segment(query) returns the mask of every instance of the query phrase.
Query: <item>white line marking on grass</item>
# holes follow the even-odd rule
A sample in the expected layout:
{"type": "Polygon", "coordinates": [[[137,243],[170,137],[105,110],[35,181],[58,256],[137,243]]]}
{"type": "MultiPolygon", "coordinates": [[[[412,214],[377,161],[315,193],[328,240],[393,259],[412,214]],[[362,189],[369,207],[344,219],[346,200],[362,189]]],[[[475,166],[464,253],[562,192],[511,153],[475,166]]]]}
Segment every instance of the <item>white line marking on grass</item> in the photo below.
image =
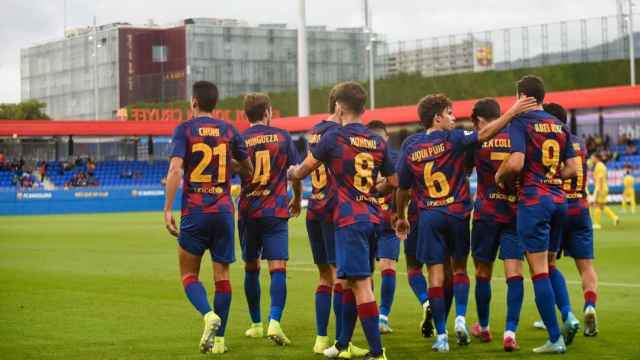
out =
{"type": "MultiPolygon", "coordinates": [[[[612,287],[629,288],[640,288],[640,284],[627,283],[607,282],[598,282],[598,286],[612,287]]],[[[302,272],[317,272],[317,268],[308,268],[292,266],[288,266],[287,270],[302,272]]],[[[582,281],[566,280],[566,282],[570,284],[575,285],[575,284],[580,285],[582,281]]],[[[493,277],[492,279],[503,281],[506,279],[502,277],[493,277]]],[[[397,272],[398,275],[406,276],[408,274],[405,272],[397,272]]]]}

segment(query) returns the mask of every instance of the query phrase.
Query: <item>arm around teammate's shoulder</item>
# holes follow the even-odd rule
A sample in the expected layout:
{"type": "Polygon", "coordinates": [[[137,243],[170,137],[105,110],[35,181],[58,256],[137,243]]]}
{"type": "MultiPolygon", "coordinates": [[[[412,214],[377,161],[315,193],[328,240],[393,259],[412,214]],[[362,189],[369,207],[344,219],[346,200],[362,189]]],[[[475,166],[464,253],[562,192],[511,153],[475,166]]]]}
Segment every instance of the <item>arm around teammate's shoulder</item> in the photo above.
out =
{"type": "Polygon", "coordinates": [[[498,119],[491,122],[478,131],[478,142],[482,143],[492,138],[504,128],[518,115],[525,112],[533,110],[538,106],[535,98],[531,97],[519,98],[514,105],[501,116],[498,119]]]}

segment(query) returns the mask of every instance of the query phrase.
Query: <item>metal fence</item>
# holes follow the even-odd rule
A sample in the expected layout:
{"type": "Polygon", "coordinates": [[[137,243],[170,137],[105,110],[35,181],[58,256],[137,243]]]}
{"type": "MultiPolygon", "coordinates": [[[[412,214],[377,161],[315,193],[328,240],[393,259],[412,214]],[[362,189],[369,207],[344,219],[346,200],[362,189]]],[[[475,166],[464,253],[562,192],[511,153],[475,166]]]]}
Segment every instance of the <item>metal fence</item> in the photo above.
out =
{"type": "MultiPolygon", "coordinates": [[[[384,64],[383,74],[378,77],[385,77],[401,72],[418,72],[424,75],[441,75],[471,71],[504,70],[562,64],[596,62],[629,58],[628,17],[614,16],[599,17],[528,26],[450,35],[407,41],[387,42],[379,52],[378,61],[384,64]]],[[[635,33],[635,41],[636,57],[640,57],[640,34],[635,33]]],[[[634,14],[634,28],[637,29],[640,22],[640,14],[634,14]]]]}

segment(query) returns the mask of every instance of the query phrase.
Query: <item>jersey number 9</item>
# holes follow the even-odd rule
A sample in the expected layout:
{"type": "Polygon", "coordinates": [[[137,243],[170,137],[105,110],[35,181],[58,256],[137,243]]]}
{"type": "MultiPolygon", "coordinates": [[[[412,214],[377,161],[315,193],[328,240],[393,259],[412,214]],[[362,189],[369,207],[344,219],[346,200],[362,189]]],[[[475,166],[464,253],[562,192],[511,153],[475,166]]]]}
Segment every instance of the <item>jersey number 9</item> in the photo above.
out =
{"type": "Polygon", "coordinates": [[[557,171],[560,161],[560,145],[557,140],[552,139],[548,139],[543,142],[542,147],[542,162],[544,166],[548,168],[546,175],[547,179],[553,179],[556,175],[557,171]]]}

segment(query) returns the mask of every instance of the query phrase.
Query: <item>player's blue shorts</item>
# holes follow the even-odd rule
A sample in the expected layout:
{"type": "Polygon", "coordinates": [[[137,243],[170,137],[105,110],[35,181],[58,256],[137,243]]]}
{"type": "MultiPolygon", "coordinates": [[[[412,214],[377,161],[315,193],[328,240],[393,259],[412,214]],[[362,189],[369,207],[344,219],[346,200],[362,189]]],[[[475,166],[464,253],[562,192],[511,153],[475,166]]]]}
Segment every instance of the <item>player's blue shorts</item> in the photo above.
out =
{"type": "Polygon", "coordinates": [[[213,261],[218,263],[229,264],[235,262],[234,233],[234,215],[231,213],[197,213],[182,216],[180,224],[180,232],[178,238],[178,242],[181,248],[193,255],[200,256],[208,249],[213,261]]]}
{"type": "Polygon", "coordinates": [[[335,265],[336,261],[335,254],[335,228],[333,223],[328,223],[322,220],[307,220],[306,223],[307,231],[310,242],[313,258],[315,264],[330,264],[335,265]]]}
{"type": "Polygon", "coordinates": [[[376,251],[377,233],[377,224],[366,222],[361,222],[341,227],[336,227],[335,236],[337,277],[341,279],[364,278],[371,276],[373,268],[376,251]]]}
{"type": "Polygon", "coordinates": [[[288,219],[284,218],[270,217],[264,217],[255,219],[247,218],[239,219],[238,224],[238,228],[243,260],[248,261],[261,259],[270,260],[288,260],[288,219]]]}
{"type": "Polygon", "coordinates": [[[418,261],[427,265],[444,264],[446,258],[451,256],[455,259],[464,259],[469,255],[470,249],[470,239],[469,216],[463,219],[458,217],[447,214],[442,211],[433,209],[427,210],[420,210],[418,229],[418,239],[416,252],[418,261]]]}
{"type": "Polygon", "coordinates": [[[542,196],[539,203],[534,205],[526,205],[522,202],[518,205],[517,228],[518,236],[524,245],[525,249],[528,253],[535,253],[547,251],[552,252],[558,252],[560,249],[563,225],[567,210],[567,206],[566,202],[558,204],[553,202],[551,198],[547,196],[542,196]]]}
{"type": "Polygon", "coordinates": [[[565,256],[569,256],[575,259],[593,259],[594,257],[593,231],[591,217],[589,213],[589,209],[582,209],[581,214],[576,216],[567,216],[565,221],[562,239],[562,249],[565,256]]]}
{"type": "Polygon", "coordinates": [[[386,228],[381,231],[378,237],[377,248],[377,253],[376,257],[378,260],[383,258],[397,261],[399,257],[400,247],[400,241],[393,229],[386,228]]]}
{"type": "Polygon", "coordinates": [[[411,256],[415,258],[416,256],[417,245],[418,237],[418,230],[416,225],[412,224],[411,225],[410,231],[406,238],[403,242],[404,246],[404,252],[406,256],[411,256]]]}
{"type": "Polygon", "coordinates": [[[501,223],[482,220],[473,220],[472,235],[472,254],[475,259],[482,262],[489,263],[494,262],[500,249],[500,260],[524,260],[524,246],[518,239],[515,221],[512,223],[501,223]]]}

